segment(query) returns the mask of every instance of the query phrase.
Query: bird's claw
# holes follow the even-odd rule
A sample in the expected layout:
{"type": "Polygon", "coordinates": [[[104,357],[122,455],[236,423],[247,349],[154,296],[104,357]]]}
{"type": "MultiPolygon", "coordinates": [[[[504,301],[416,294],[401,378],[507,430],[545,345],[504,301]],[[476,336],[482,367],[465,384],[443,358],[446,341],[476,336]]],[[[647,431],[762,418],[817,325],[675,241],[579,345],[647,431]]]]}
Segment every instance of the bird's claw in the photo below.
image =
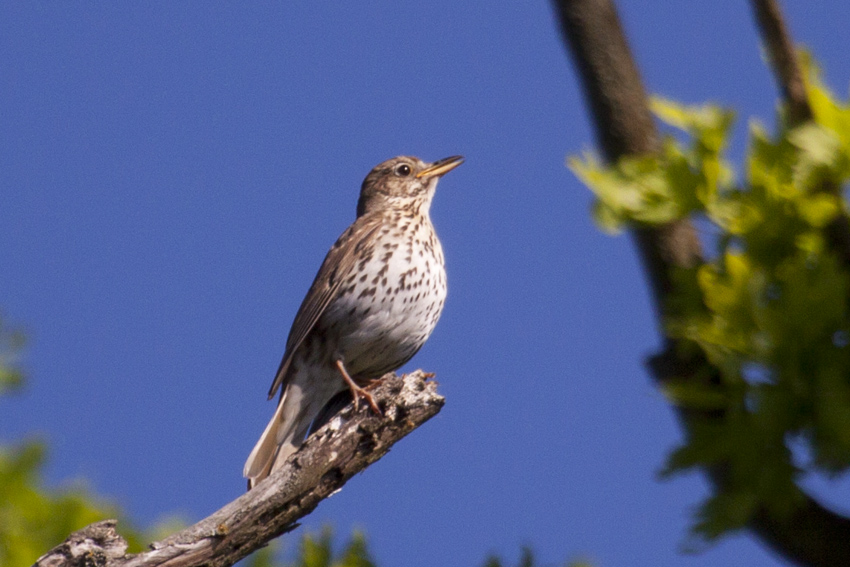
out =
{"type": "Polygon", "coordinates": [[[350,376],[341,360],[337,360],[336,365],[345,382],[349,386],[353,399],[355,411],[359,411],[359,400],[362,398],[366,400],[373,411],[379,416],[383,417],[383,414],[375,399],[366,389],[359,386],[356,383],[350,376]]]}
{"type": "Polygon", "coordinates": [[[355,385],[351,390],[354,401],[355,411],[359,411],[359,401],[361,398],[365,399],[374,413],[383,418],[383,414],[374,397],[365,389],[355,385]]]}

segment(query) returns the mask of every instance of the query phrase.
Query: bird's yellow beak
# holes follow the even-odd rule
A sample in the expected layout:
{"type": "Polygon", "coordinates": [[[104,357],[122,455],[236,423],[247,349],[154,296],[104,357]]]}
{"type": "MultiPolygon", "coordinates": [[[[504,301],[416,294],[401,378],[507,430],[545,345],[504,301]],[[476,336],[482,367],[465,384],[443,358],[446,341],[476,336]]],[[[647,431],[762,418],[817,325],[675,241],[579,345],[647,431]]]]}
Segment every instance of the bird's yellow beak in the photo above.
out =
{"type": "Polygon", "coordinates": [[[441,176],[462,164],[464,160],[463,156],[452,156],[437,161],[425,169],[416,174],[417,179],[418,178],[437,176],[441,176]]]}

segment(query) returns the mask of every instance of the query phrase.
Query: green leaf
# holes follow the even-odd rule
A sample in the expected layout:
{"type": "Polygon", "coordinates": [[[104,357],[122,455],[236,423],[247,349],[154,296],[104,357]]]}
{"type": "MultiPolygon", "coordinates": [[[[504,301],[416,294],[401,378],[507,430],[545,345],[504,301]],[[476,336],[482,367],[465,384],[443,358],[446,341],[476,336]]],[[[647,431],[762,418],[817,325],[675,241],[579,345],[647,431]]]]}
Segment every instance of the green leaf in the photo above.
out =
{"type": "Polygon", "coordinates": [[[665,123],[694,136],[703,147],[712,151],[718,152],[724,148],[726,144],[727,133],[734,120],[734,112],[712,105],[686,106],[665,98],[655,96],[650,98],[650,108],[655,115],[665,123]]]}
{"type": "Polygon", "coordinates": [[[787,135],[790,143],[798,150],[796,162],[793,168],[793,183],[802,188],[814,187],[814,185],[824,179],[829,177],[830,169],[839,165],[842,155],[842,146],[841,141],[835,133],[815,123],[809,122],[790,130],[787,135]]]}
{"type": "Polygon", "coordinates": [[[676,406],[705,410],[722,409],[729,405],[729,397],[725,389],[719,386],[698,383],[692,380],[669,380],[662,385],[662,390],[666,397],[676,406]]]}
{"type": "Polygon", "coordinates": [[[758,504],[758,499],[756,495],[745,491],[739,492],[725,492],[710,497],[700,508],[697,513],[694,531],[710,541],[715,539],[729,532],[743,528],[753,515],[758,504]]]}
{"type": "Polygon", "coordinates": [[[820,229],[826,227],[841,211],[838,197],[825,193],[819,193],[796,200],[797,207],[802,220],[814,228],[820,229]]]}

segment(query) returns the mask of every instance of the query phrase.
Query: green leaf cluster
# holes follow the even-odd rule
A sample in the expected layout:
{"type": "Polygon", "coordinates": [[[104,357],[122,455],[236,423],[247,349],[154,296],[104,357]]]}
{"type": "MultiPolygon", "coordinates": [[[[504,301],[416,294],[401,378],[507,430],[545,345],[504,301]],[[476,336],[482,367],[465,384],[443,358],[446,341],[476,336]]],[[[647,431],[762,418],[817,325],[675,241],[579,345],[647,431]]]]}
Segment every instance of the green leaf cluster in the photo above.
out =
{"type": "Polygon", "coordinates": [[[568,160],[569,167],[598,196],[593,211],[598,225],[607,232],[615,233],[632,223],[660,224],[670,222],[713,206],[720,191],[728,186],[732,179],[732,170],[722,158],[728,132],[735,116],[729,111],[711,106],[696,108],[686,108],[669,101],[657,98],[652,101],[653,112],[672,126],[680,128],[691,136],[691,144],[686,148],[672,137],[665,138],[657,154],[625,157],[612,166],[607,166],[591,153],[586,153],[582,158],[574,157],[568,160]]]}
{"type": "Polygon", "coordinates": [[[815,66],[804,55],[806,86],[814,120],[798,125],[788,124],[781,110],[777,132],[771,135],[760,123],[752,122],[742,182],[724,155],[733,113],[709,105],[690,107],[657,98],[652,105],[657,117],[676,131],[681,140],[669,135],[657,156],[627,158],[609,167],[589,156],[570,160],[570,167],[596,194],[595,218],[603,230],[614,231],[631,226],[660,224],[691,217],[709,221],[714,252],[701,266],[673,274],[678,287],[667,305],[666,324],[668,334],[700,349],[719,372],[719,381],[674,380],[665,391],[677,405],[715,411],[718,418],[693,426],[687,442],[672,453],[664,473],[722,463],[731,489],[710,498],[698,513],[697,531],[709,539],[745,525],[758,507],[780,515],[792,511],[802,497],[795,484],[804,472],[817,471],[835,476],[850,469],[850,278],[828,230],[839,215],[846,215],[841,189],[850,177],[850,104],[837,99],[824,85],[815,66]],[[795,457],[790,446],[805,447],[795,457]]]}

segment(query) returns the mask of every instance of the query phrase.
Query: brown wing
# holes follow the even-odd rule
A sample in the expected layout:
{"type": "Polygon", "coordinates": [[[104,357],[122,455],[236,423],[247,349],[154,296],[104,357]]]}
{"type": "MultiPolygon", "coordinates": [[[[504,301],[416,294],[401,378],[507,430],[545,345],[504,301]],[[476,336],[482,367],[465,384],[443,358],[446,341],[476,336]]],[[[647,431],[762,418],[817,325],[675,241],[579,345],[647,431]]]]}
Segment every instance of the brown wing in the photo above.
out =
{"type": "Polygon", "coordinates": [[[271,386],[268,396],[270,400],[279,388],[285,385],[286,374],[294,354],[315,325],[327,307],[336,296],[342,283],[350,273],[356,263],[360,251],[367,245],[371,237],[381,226],[381,215],[363,215],[357,219],[338,239],[329,251],[297,313],[288,336],[285,352],[275,378],[271,386]]]}

